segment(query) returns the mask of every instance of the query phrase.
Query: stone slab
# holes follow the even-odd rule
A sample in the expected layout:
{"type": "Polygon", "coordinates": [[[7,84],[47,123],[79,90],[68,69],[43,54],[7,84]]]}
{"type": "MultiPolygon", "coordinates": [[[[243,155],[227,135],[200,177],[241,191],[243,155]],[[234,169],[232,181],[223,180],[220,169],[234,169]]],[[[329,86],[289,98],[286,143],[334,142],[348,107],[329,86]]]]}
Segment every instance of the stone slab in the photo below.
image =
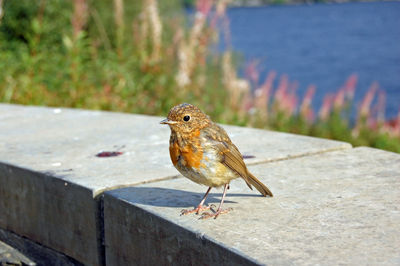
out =
{"type": "Polygon", "coordinates": [[[266,130],[225,125],[222,125],[226,130],[233,142],[239,149],[244,156],[249,155],[255,157],[245,159],[246,164],[250,165],[281,160],[289,159],[327,152],[352,148],[351,144],[343,142],[293,134],[266,130]]]}
{"type": "Polygon", "coordinates": [[[0,265],[25,265],[34,266],[38,265],[34,261],[30,259],[20,252],[14,248],[1,241],[0,242],[0,265]]]}
{"type": "Polygon", "coordinates": [[[9,164],[39,172],[43,172],[62,179],[91,189],[94,196],[106,189],[122,186],[126,186],[144,182],[157,178],[176,175],[176,170],[172,167],[168,157],[168,129],[158,124],[161,118],[141,115],[133,115],[117,113],[58,108],[26,107],[11,105],[0,105],[0,161],[9,164]],[[94,156],[102,151],[119,151],[123,152],[122,156],[103,158],[94,156]]]}
{"type": "Polygon", "coordinates": [[[0,229],[0,266],[1,262],[5,262],[5,265],[43,265],[66,266],[80,266],[84,265],[77,261],[58,252],[51,249],[45,247],[25,237],[21,237],[6,230],[0,229]],[[6,244],[9,242],[10,246],[6,244]]]}
{"type": "MultiPolygon", "coordinates": [[[[44,172],[91,189],[95,195],[104,190],[125,186],[129,186],[164,177],[176,176],[178,172],[174,169],[169,159],[168,144],[170,131],[167,126],[158,124],[162,118],[142,115],[58,108],[26,107],[15,105],[0,104],[0,161],[10,164],[40,172],[44,172]],[[123,152],[122,156],[106,158],[99,158],[95,156],[98,152],[117,150],[123,152]]],[[[342,142],[278,132],[263,130],[230,126],[224,126],[243,154],[255,156],[247,160],[248,164],[277,160],[340,149],[352,148],[350,144],[342,142]]]]}
{"type": "MultiPolygon", "coordinates": [[[[274,194],[274,198],[263,198],[255,191],[249,190],[242,180],[235,180],[231,184],[224,207],[232,207],[233,211],[228,214],[221,215],[218,219],[199,220],[197,215],[179,216],[181,209],[196,206],[207,188],[185,179],[176,179],[106,192],[104,200],[104,222],[107,265],[124,265],[131,261],[139,263],[159,264],[221,264],[228,265],[245,263],[250,264],[319,265],[400,265],[400,155],[393,153],[364,147],[251,166],[250,171],[269,187],[274,194]]],[[[213,190],[206,203],[218,205],[222,191],[213,190]]]]}
{"type": "MultiPolygon", "coordinates": [[[[102,264],[103,257],[101,203],[95,199],[104,191],[179,177],[178,173],[170,162],[168,150],[169,128],[158,124],[162,117],[60,108],[51,108],[0,104],[0,211],[0,228],[8,230],[63,253],[85,264],[93,265],[102,264]],[[102,151],[119,151],[124,153],[118,157],[101,158],[94,156],[102,151]]],[[[252,164],[301,156],[334,150],[351,148],[347,143],[261,130],[235,127],[227,127],[227,131],[244,154],[255,156],[247,162],[252,164]]]]}
{"type": "Polygon", "coordinates": [[[61,179],[41,173],[0,163],[0,228],[24,237],[72,257],[78,261],[88,265],[101,265],[103,260],[101,240],[102,222],[99,218],[101,205],[94,199],[90,190],[70,182],[66,182],[61,179]]]}

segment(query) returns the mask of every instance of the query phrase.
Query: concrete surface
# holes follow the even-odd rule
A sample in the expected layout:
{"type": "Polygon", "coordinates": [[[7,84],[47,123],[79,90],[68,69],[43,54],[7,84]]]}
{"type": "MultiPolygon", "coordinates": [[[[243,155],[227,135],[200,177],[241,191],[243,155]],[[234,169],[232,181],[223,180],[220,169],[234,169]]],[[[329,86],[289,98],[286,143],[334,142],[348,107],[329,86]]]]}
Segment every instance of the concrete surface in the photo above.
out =
{"type": "Polygon", "coordinates": [[[28,258],[20,252],[14,248],[8,245],[1,241],[0,242],[0,265],[29,265],[33,266],[37,265],[35,262],[28,258]]]}
{"type": "Polygon", "coordinates": [[[98,241],[101,228],[98,212],[98,203],[93,199],[91,191],[87,188],[38,172],[0,163],[0,228],[10,231],[75,258],[75,259],[84,263],[93,265],[100,264],[102,258],[100,254],[101,247],[98,241]]]}
{"type": "MultiPolygon", "coordinates": [[[[54,108],[26,107],[0,104],[0,121],[2,130],[0,132],[0,161],[38,172],[44,172],[90,189],[97,195],[104,190],[137,184],[160,178],[172,177],[178,174],[171,164],[168,151],[170,129],[166,126],[158,124],[162,118],[158,117],[106,112],[54,108]],[[100,151],[114,151],[119,150],[124,154],[118,157],[102,158],[94,157],[100,151]]],[[[248,160],[248,164],[299,156],[352,147],[347,143],[263,130],[226,126],[228,132],[243,154],[256,156],[248,160]]]]}
{"type": "Polygon", "coordinates": [[[6,230],[0,229],[0,265],[36,265],[43,266],[41,265],[62,266],[79,266],[83,264],[54,250],[43,246],[25,237],[22,237],[18,235],[6,230]],[[9,243],[10,245],[6,244],[9,243]]]}
{"type": "MultiPolygon", "coordinates": [[[[68,255],[86,264],[102,264],[103,246],[99,240],[102,236],[101,204],[93,198],[107,190],[176,177],[178,173],[171,165],[168,152],[169,129],[159,124],[160,117],[93,111],[0,104],[0,184],[7,184],[0,186],[0,209],[5,210],[0,217],[0,227],[31,239],[68,255]],[[121,156],[106,158],[101,158],[94,156],[101,151],[123,151],[121,156]]],[[[254,156],[253,163],[338,149],[351,148],[345,143],[266,131],[229,127],[228,131],[232,132],[233,137],[243,149],[243,153],[250,153],[254,156]],[[264,144],[254,140],[265,140],[264,144]]]]}
{"type": "MultiPolygon", "coordinates": [[[[161,264],[176,263],[183,264],[189,263],[207,264],[212,263],[229,265],[238,264],[249,258],[248,263],[279,265],[313,265],[317,264],[330,265],[400,265],[400,155],[369,148],[357,148],[253,166],[249,169],[275,193],[273,198],[260,197],[257,192],[249,190],[242,180],[232,182],[227,197],[225,207],[232,207],[233,211],[228,214],[221,215],[218,219],[199,220],[197,215],[179,216],[181,209],[196,206],[207,189],[186,179],[177,179],[106,192],[104,202],[106,258],[108,265],[124,265],[129,262],[143,263],[142,258],[151,258],[147,263],[161,264]]],[[[207,202],[218,206],[222,191],[213,190],[207,202]]]]}
{"type": "MultiPolygon", "coordinates": [[[[64,254],[76,262],[88,265],[100,265],[131,261],[145,262],[146,256],[139,259],[134,256],[145,247],[147,252],[151,250],[163,252],[160,258],[167,262],[180,260],[181,262],[218,261],[224,264],[235,263],[261,263],[265,258],[246,250],[255,246],[244,247],[253,239],[241,234],[243,244],[224,242],[216,235],[204,226],[214,221],[216,226],[226,219],[236,228],[235,221],[241,221],[236,214],[242,213],[241,219],[250,219],[243,213],[252,201],[262,200],[262,204],[292,207],[288,201],[278,201],[281,193],[296,189],[279,187],[279,181],[289,177],[284,173],[278,178],[269,174],[272,166],[277,164],[277,169],[285,169],[294,162],[318,159],[338,151],[353,153],[354,149],[346,143],[262,130],[224,126],[243,154],[255,157],[245,161],[249,165],[255,165],[251,168],[272,190],[276,196],[272,199],[260,198],[240,181],[232,184],[230,194],[237,189],[246,191],[228,199],[227,206],[234,204],[234,211],[215,220],[203,221],[200,227],[190,227],[199,223],[195,217],[179,217],[179,209],[196,205],[206,189],[185,179],[171,166],[168,151],[169,128],[158,123],[163,118],[138,115],[57,108],[30,107],[14,105],[0,104],[0,230],[14,234],[39,245],[64,254]],[[119,151],[124,154],[116,157],[102,158],[94,156],[101,151],[119,151]],[[168,249],[163,249],[167,243],[175,251],[170,254],[168,249]],[[145,203],[158,200],[160,206],[145,203]],[[111,191],[104,200],[102,194],[107,191],[111,191]],[[204,250],[208,251],[202,261],[198,256],[205,254],[204,250]],[[172,232],[179,233],[177,237],[170,237],[172,232]],[[171,198],[179,196],[178,202],[171,198]],[[192,257],[194,249],[196,257],[192,257]]],[[[301,171],[307,171],[310,175],[320,177],[322,168],[298,165],[298,169],[293,169],[291,182],[300,182],[301,171]]],[[[257,217],[259,227],[265,222],[264,230],[269,229],[268,216],[257,217]]],[[[219,195],[213,194],[209,201],[217,203],[219,195]]],[[[382,152],[392,159],[400,155],[382,152]]],[[[301,260],[288,256],[283,252],[281,258],[301,260]]],[[[319,187],[318,183],[306,183],[312,188],[319,187]]],[[[398,173],[397,168],[387,168],[394,173],[398,173]]],[[[333,171],[337,166],[334,162],[331,167],[333,171]]],[[[359,165],[354,165],[355,173],[359,165]]],[[[329,166],[329,159],[324,163],[329,166]]]]}

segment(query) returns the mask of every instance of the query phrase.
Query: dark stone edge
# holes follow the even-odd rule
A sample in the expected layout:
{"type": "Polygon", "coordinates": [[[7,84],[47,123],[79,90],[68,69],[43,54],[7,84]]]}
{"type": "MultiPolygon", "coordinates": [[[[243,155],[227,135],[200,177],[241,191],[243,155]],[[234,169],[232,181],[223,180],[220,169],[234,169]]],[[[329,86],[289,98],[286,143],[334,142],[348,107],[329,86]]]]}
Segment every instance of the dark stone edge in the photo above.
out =
{"type": "Polygon", "coordinates": [[[66,265],[75,266],[79,266],[83,265],[83,264],[70,257],[42,245],[27,238],[18,235],[14,233],[0,228],[0,240],[7,244],[16,249],[30,259],[34,261],[39,265],[48,265],[61,266],[66,265]]]}
{"type": "MultiPolygon", "coordinates": [[[[118,198],[106,192],[103,197],[104,213],[106,216],[112,214],[112,208],[123,208],[128,210],[131,219],[135,225],[130,227],[135,232],[125,231],[129,235],[133,242],[141,243],[141,245],[134,245],[132,252],[144,256],[136,256],[132,262],[134,265],[263,265],[263,264],[237,250],[228,247],[208,236],[181,226],[176,223],[124,200],[118,198]],[[173,261],[169,261],[161,258],[171,251],[167,251],[173,244],[177,244],[172,248],[175,252],[173,261]],[[159,243],[166,240],[165,250],[159,243]],[[147,252],[156,249],[156,256],[147,252]],[[173,239],[172,244],[167,241],[173,239]],[[116,200],[120,203],[115,204],[116,200]]],[[[106,229],[111,221],[109,218],[104,225],[106,229]]],[[[107,232],[104,239],[107,247],[107,232]]],[[[107,248],[105,255],[107,263],[107,248]]],[[[124,254],[119,254],[122,258],[124,254]]],[[[117,221],[114,226],[118,224],[117,221]]]]}

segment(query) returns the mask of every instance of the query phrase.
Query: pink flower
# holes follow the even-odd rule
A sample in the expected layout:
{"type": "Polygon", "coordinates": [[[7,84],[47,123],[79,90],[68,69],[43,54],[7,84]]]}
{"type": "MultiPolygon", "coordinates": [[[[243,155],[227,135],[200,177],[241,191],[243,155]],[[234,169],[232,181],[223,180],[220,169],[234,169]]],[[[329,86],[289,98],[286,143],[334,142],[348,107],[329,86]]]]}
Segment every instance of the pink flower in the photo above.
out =
{"type": "Polygon", "coordinates": [[[365,118],[369,117],[371,104],[373,100],[375,94],[378,89],[378,84],[375,82],[374,82],[369,89],[364,98],[361,104],[359,111],[359,118],[365,117],[365,118]]]}
{"type": "Polygon", "coordinates": [[[339,109],[339,110],[343,108],[344,104],[345,95],[345,91],[343,87],[342,89],[339,90],[335,96],[334,101],[334,103],[333,104],[335,109],[339,109]]]}
{"type": "Polygon", "coordinates": [[[343,88],[345,92],[345,97],[350,100],[353,99],[354,94],[358,79],[358,75],[356,74],[352,74],[348,79],[345,84],[343,88]]]}
{"type": "Polygon", "coordinates": [[[275,100],[279,102],[282,102],[287,90],[289,85],[288,76],[285,74],[281,76],[280,82],[274,96],[275,100]]]}
{"type": "Polygon", "coordinates": [[[323,103],[319,112],[319,117],[322,121],[326,121],[328,118],[330,114],[333,103],[335,96],[332,94],[327,94],[324,98],[323,103]]]}
{"type": "Polygon", "coordinates": [[[375,105],[375,109],[377,120],[377,121],[381,123],[382,122],[385,120],[385,114],[386,98],[386,94],[383,90],[379,90],[378,95],[378,102],[376,106],[375,105]]]}
{"type": "Polygon", "coordinates": [[[383,130],[388,133],[392,136],[396,137],[400,137],[400,107],[399,110],[397,117],[388,121],[384,123],[383,130]]]}
{"type": "Polygon", "coordinates": [[[311,123],[314,119],[314,113],[311,106],[313,96],[314,96],[316,88],[314,85],[310,85],[308,88],[301,104],[300,110],[300,114],[304,117],[307,122],[311,123]]]}
{"type": "Polygon", "coordinates": [[[280,82],[274,96],[274,100],[276,108],[280,111],[284,112],[287,116],[293,115],[295,111],[297,106],[297,96],[295,92],[298,86],[297,82],[291,83],[290,85],[287,75],[282,75],[280,82]]]}
{"type": "Polygon", "coordinates": [[[196,10],[202,14],[203,16],[207,16],[212,8],[213,2],[212,0],[197,0],[196,3],[196,10]]]}
{"type": "Polygon", "coordinates": [[[257,108],[261,109],[266,112],[268,108],[268,104],[273,84],[273,82],[276,76],[276,71],[272,71],[268,73],[267,77],[264,82],[260,87],[256,89],[254,93],[256,106],[257,108]]]}
{"type": "Polygon", "coordinates": [[[255,60],[252,60],[247,66],[245,70],[245,74],[248,79],[252,82],[254,86],[257,86],[259,78],[259,72],[257,68],[259,62],[255,60]]]}

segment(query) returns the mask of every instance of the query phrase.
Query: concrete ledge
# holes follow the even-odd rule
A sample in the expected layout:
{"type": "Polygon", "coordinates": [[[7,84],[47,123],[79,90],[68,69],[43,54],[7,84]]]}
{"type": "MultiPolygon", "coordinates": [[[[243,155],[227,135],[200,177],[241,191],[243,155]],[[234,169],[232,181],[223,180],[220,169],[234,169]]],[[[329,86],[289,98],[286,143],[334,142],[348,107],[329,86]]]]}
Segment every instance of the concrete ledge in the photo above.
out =
{"type": "MultiPolygon", "coordinates": [[[[0,104],[0,193],[0,228],[28,238],[37,243],[63,253],[82,263],[92,265],[100,265],[104,263],[103,228],[103,217],[101,196],[103,192],[120,188],[136,186],[147,183],[156,183],[165,180],[174,183],[173,179],[179,177],[178,172],[171,165],[168,153],[169,129],[158,124],[160,117],[93,111],[0,104]],[[121,156],[106,158],[99,158],[94,155],[101,151],[117,151],[124,152],[121,156]]],[[[347,143],[254,129],[226,126],[227,130],[243,154],[255,156],[248,160],[249,165],[301,157],[333,151],[351,149],[347,143]]]]}
{"type": "MultiPolygon", "coordinates": [[[[235,209],[230,213],[219,217],[215,220],[199,220],[197,215],[179,216],[180,210],[197,206],[206,188],[184,179],[177,179],[106,192],[104,200],[106,259],[108,265],[120,265],[130,261],[144,262],[140,254],[148,254],[146,263],[154,264],[187,263],[180,260],[183,253],[194,259],[201,252],[199,264],[213,263],[228,265],[238,263],[238,256],[248,264],[316,264],[335,265],[339,264],[354,265],[399,265],[400,258],[400,155],[369,148],[358,148],[349,150],[339,151],[250,167],[251,171],[270,187],[275,196],[271,198],[260,197],[256,192],[249,190],[242,180],[234,180],[227,196],[226,206],[235,209]],[[209,242],[220,247],[216,249],[209,242]],[[237,256],[224,256],[233,253],[237,256]]],[[[218,204],[222,193],[210,193],[208,203],[218,204]]]]}
{"type": "Polygon", "coordinates": [[[0,266],[3,261],[5,264],[3,265],[42,265],[65,266],[78,266],[83,265],[72,258],[68,257],[63,254],[53,250],[45,247],[39,244],[34,242],[27,238],[19,236],[6,230],[0,229],[0,266]],[[2,240],[4,243],[8,243],[13,246],[10,247],[8,252],[10,256],[2,256],[2,240]],[[2,257],[4,259],[2,262],[2,257]]]}
{"type": "Polygon", "coordinates": [[[203,233],[186,228],[182,228],[180,224],[164,218],[156,213],[150,212],[114,197],[110,197],[106,196],[105,206],[106,226],[105,231],[106,235],[106,265],[252,265],[257,263],[250,258],[235,250],[222,245],[203,233]]]}
{"type": "MultiPolygon", "coordinates": [[[[167,141],[157,140],[162,137],[156,130],[160,128],[158,124],[159,118],[102,112],[7,105],[0,105],[0,121],[2,128],[0,135],[0,209],[5,211],[0,215],[0,227],[63,253],[85,264],[92,265],[101,265],[104,257],[104,251],[102,243],[102,224],[100,204],[95,197],[105,190],[166,178],[177,174],[170,165],[165,155],[153,152],[168,147],[167,141]],[[103,150],[114,150],[122,148],[124,154],[118,157],[106,158],[99,158],[94,155],[103,150]],[[153,160],[146,159],[154,153],[153,160]]],[[[165,128],[165,139],[168,133],[165,128]]]]}
{"type": "Polygon", "coordinates": [[[38,265],[35,262],[28,258],[17,250],[1,241],[0,242],[0,265],[25,265],[34,266],[38,265]]]}
{"type": "Polygon", "coordinates": [[[99,243],[100,221],[98,217],[98,203],[93,199],[92,192],[87,188],[41,173],[4,164],[0,164],[0,208],[2,212],[0,219],[0,227],[4,229],[33,240],[44,245],[74,258],[79,261],[90,264],[100,264],[101,260],[99,243]]]}

